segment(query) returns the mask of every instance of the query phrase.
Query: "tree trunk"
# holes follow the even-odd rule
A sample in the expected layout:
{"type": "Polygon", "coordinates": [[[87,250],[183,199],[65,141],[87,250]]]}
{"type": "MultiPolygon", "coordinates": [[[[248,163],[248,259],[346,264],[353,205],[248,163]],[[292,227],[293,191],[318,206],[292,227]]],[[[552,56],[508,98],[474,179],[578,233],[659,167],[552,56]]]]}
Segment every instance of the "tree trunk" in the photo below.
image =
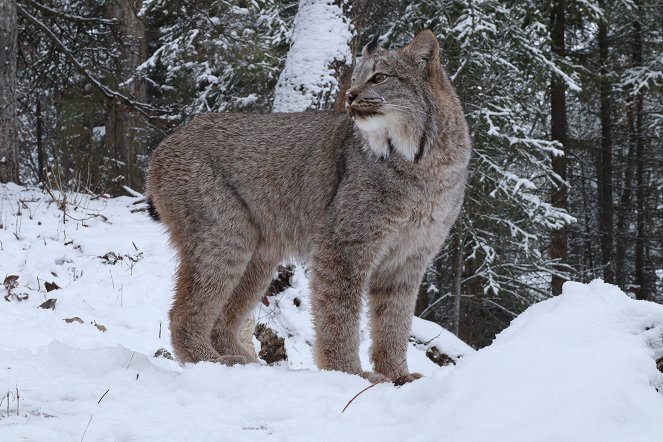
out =
{"type": "Polygon", "coordinates": [[[454,256],[453,260],[454,264],[453,287],[454,303],[453,330],[454,334],[458,337],[460,337],[461,312],[462,304],[461,305],[462,296],[461,287],[463,275],[463,266],[465,257],[463,240],[460,231],[460,225],[458,225],[456,229],[456,236],[454,256]]]}
{"type": "MultiPolygon", "coordinates": [[[[637,286],[636,295],[637,299],[648,299],[650,293],[645,272],[645,243],[648,232],[645,215],[646,205],[645,196],[646,183],[644,178],[645,153],[642,127],[643,111],[643,94],[640,90],[636,95],[634,106],[633,127],[632,131],[635,144],[636,180],[636,206],[637,204],[635,251],[635,282],[637,286]]],[[[636,19],[633,32],[633,61],[635,66],[641,66],[643,57],[642,27],[640,22],[636,19]]]]}
{"type": "MultiPolygon", "coordinates": [[[[630,98],[630,102],[627,108],[628,144],[627,161],[617,220],[617,236],[620,238],[616,245],[616,271],[617,283],[621,288],[627,285],[628,270],[626,260],[626,253],[630,240],[630,234],[628,214],[633,213],[633,208],[630,206],[633,192],[635,168],[641,169],[641,158],[636,160],[636,153],[642,155],[641,123],[643,102],[642,97],[642,92],[638,92],[630,98]]],[[[638,18],[633,21],[632,67],[642,66],[642,34],[641,25],[638,18]]],[[[637,269],[644,260],[642,248],[638,249],[636,244],[635,265],[637,274],[643,273],[637,269]]],[[[643,213],[638,204],[637,219],[643,213]]],[[[636,295],[641,292],[642,287],[636,290],[636,295]]],[[[635,240],[637,244],[640,233],[635,240]]],[[[632,94],[631,90],[627,91],[632,94]]]]}
{"type": "MultiPolygon", "coordinates": [[[[131,113],[129,108],[115,99],[108,99],[107,109],[105,147],[109,157],[114,159],[113,167],[117,173],[125,176],[125,183],[130,187],[139,188],[143,185],[137,159],[139,145],[134,129],[137,124],[137,118],[131,113]]],[[[116,45],[119,39],[121,44],[119,63],[116,67],[115,78],[110,81],[113,89],[119,89],[119,84],[131,77],[134,71],[146,58],[145,26],[137,15],[141,6],[142,1],[124,0],[115,0],[107,3],[107,17],[117,19],[119,24],[119,38],[110,44],[116,45]]],[[[138,101],[144,101],[146,94],[146,88],[144,82],[135,77],[128,87],[130,96],[138,101]]]]}
{"type": "MultiPolygon", "coordinates": [[[[567,182],[567,167],[566,154],[568,139],[566,103],[566,85],[563,79],[558,75],[553,73],[551,80],[551,136],[553,140],[561,143],[566,155],[552,155],[552,170],[559,176],[560,180],[551,196],[551,202],[553,207],[566,210],[568,189],[567,182]]],[[[551,15],[551,40],[553,56],[561,60],[565,55],[565,0],[554,0],[551,15]]],[[[564,265],[568,263],[568,234],[566,226],[551,232],[550,257],[558,262],[556,269],[558,273],[565,273],[564,265]]],[[[566,279],[558,274],[552,276],[552,295],[559,295],[562,291],[562,286],[566,279]]]]}
{"type": "Polygon", "coordinates": [[[16,0],[0,0],[0,138],[0,182],[19,182],[17,117],[16,86],[17,20],[16,0]]]}
{"type": "MultiPolygon", "coordinates": [[[[350,45],[352,56],[352,62],[350,66],[345,65],[344,70],[339,74],[340,87],[335,106],[336,110],[342,111],[345,110],[345,93],[350,87],[352,70],[354,69],[356,62],[356,57],[362,48],[362,43],[360,38],[364,25],[366,13],[366,0],[358,0],[351,2],[351,8],[347,15],[350,19],[354,28],[354,33],[350,45]]],[[[349,8],[347,4],[344,8],[349,8]]]]}
{"type": "Polygon", "coordinates": [[[609,283],[615,283],[613,252],[613,200],[612,175],[613,171],[612,162],[612,135],[611,94],[611,84],[608,60],[609,50],[608,33],[608,19],[603,0],[598,3],[604,11],[605,17],[598,22],[598,35],[600,70],[600,110],[601,132],[601,146],[599,152],[597,165],[598,203],[598,217],[600,232],[600,240],[602,256],[602,263],[604,280],[609,283]]]}
{"type": "Polygon", "coordinates": [[[647,233],[645,213],[645,189],[647,185],[644,179],[644,165],[645,161],[644,148],[642,137],[642,121],[643,99],[641,92],[636,99],[635,129],[636,139],[636,150],[635,154],[636,158],[636,203],[637,207],[636,224],[635,255],[635,283],[638,288],[635,295],[639,299],[648,299],[649,291],[645,273],[645,242],[647,233]]]}
{"type": "Polygon", "coordinates": [[[292,42],[287,58],[276,87],[273,108],[273,112],[299,112],[309,109],[325,109],[333,106],[339,93],[343,73],[350,69],[353,59],[351,44],[353,37],[346,2],[336,1],[330,5],[327,0],[299,0],[299,8],[295,17],[292,42]]]}
{"type": "Polygon", "coordinates": [[[40,183],[46,183],[46,155],[43,138],[43,118],[41,104],[41,96],[39,93],[37,96],[35,118],[36,116],[36,136],[37,158],[38,174],[37,178],[40,183]]]}

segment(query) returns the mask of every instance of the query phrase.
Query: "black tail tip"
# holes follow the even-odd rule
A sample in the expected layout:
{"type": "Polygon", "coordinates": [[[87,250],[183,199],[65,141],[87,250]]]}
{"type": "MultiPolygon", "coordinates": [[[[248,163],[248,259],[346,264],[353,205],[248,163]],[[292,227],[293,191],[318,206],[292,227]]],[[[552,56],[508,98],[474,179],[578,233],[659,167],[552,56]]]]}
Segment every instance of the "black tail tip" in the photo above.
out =
{"type": "Polygon", "coordinates": [[[148,212],[151,217],[156,221],[160,221],[160,218],[152,199],[148,197],[147,203],[148,205],[148,212]]]}

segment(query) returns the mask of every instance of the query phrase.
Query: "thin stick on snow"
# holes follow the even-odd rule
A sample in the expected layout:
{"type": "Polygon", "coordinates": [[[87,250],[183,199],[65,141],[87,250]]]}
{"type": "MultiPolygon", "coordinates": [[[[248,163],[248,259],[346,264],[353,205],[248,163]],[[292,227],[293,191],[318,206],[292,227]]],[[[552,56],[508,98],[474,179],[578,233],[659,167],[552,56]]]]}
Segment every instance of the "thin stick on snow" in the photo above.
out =
{"type": "MultiPolygon", "coordinates": [[[[379,384],[389,382],[389,378],[381,381],[372,384],[362,390],[355,395],[346,405],[341,412],[342,413],[344,412],[355,399],[369,389],[379,384]]],[[[407,359],[403,359],[400,364],[395,368],[399,369],[402,365],[406,363],[407,359]]]]}
{"type": "MultiPolygon", "coordinates": [[[[129,362],[126,368],[128,370],[134,357],[135,353],[136,352],[132,352],[132,354],[129,362]]],[[[103,399],[103,396],[102,397],[103,399]]],[[[100,400],[101,402],[101,399],[100,400]]]]}
{"type": "MultiPolygon", "coordinates": [[[[95,413],[91,413],[90,417],[82,435],[80,442],[83,442],[89,427],[95,413]]],[[[111,389],[107,389],[100,398],[97,403],[98,406],[102,400],[110,390],[111,389]]]]}
{"type": "Polygon", "coordinates": [[[365,388],[359,392],[346,404],[341,413],[344,413],[345,411],[354,400],[366,391],[374,387],[379,384],[387,382],[385,381],[379,381],[381,382],[374,383],[365,388]]]}
{"type": "Polygon", "coordinates": [[[110,390],[111,389],[107,389],[105,393],[102,395],[98,401],[98,403],[99,405],[101,401],[110,390]]]}
{"type": "Polygon", "coordinates": [[[83,442],[85,436],[90,424],[93,417],[93,414],[91,414],[91,415],[86,426],[83,434],[81,438],[80,442],[83,442]]]}

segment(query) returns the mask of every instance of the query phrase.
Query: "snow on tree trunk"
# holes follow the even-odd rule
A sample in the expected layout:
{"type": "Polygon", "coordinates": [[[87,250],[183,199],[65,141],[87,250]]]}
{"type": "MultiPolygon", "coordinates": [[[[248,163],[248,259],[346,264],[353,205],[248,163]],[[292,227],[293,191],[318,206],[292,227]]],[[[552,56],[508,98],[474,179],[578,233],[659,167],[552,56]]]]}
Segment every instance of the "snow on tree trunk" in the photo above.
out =
{"type": "Polygon", "coordinates": [[[15,0],[0,0],[0,104],[0,161],[0,182],[18,181],[18,151],[17,128],[16,99],[16,61],[17,39],[17,26],[16,4],[15,0]]]}
{"type": "Polygon", "coordinates": [[[323,0],[300,0],[298,12],[295,17],[291,46],[276,88],[273,108],[273,112],[297,112],[312,108],[325,108],[333,104],[340,87],[338,79],[340,70],[352,63],[351,41],[353,36],[352,24],[344,12],[345,1],[323,0]]]}

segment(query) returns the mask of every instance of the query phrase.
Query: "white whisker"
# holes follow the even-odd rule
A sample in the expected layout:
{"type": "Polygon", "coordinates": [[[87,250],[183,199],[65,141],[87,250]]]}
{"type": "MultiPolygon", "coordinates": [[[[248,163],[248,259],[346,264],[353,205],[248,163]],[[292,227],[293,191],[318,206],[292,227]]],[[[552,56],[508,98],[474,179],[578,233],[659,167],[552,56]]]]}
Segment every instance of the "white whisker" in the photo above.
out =
{"type": "Polygon", "coordinates": [[[414,112],[418,112],[422,114],[428,114],[424,111],[412,108],[407,106],[399,105],[388,103],[383,103],[383,106],[388,107],[390,107],[401,110],[406,110],[414,112]]]}

